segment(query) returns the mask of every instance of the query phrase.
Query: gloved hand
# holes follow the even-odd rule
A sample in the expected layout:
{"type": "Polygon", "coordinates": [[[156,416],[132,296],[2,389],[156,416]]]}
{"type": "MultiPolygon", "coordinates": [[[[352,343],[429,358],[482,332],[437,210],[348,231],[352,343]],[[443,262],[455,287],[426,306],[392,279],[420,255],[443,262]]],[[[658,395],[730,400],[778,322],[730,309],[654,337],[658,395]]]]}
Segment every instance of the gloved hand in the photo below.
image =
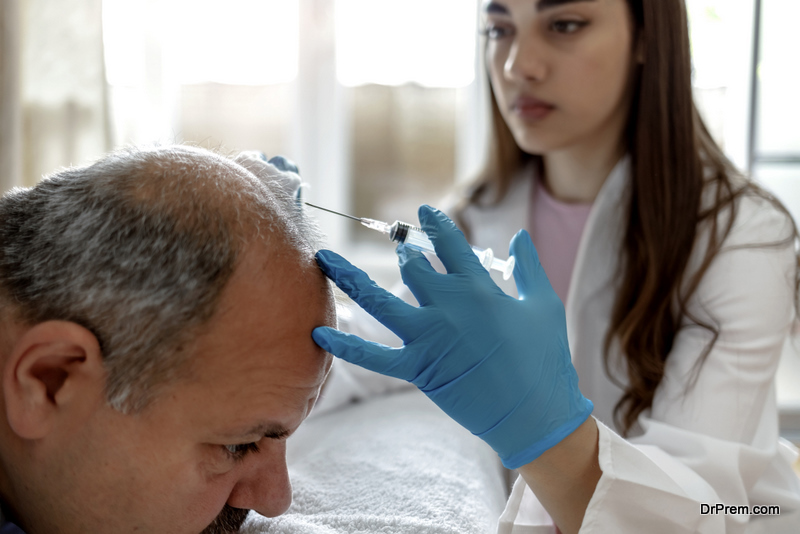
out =
{"type": "Polygon", "coordinates": [[[275,156],[268,160],[262,152],[256,151],[244,151],[237,155],[234,161],[248,170],[265,183],[277,185],[281,190],[299,203],[302,203],[302,190],[304,185],[300,177],[297,165],[290,160],[282,156],[275,156]]]}
{"type": "Polygon", "coordinates": [[[327,327],[313,329],[314,342],[331,354],[368,369],[412,382],[452,418],[489,444],[499,455],[505,466],[513,469],[529,463],[574,431],[588,418],[594,406],[578,390],[578,379],[570,358],[563,305],[549,283],[528,234],[523,229],[511,240],[510,253],[517,259],[514,274],[520,299],[511,298],[498,288],[452,221],[440,212],[424,205],[419,211],[421,226],[430,238],[448,274],[437,273],[422,253],[401,244],[398,248],[402,278],[421,306],[415,308],[374,284],[367,275],[336,254],[325,249],[316,255],[321,269],[358,304],[402,339],[403,348],[386,347],[327,327]]]}

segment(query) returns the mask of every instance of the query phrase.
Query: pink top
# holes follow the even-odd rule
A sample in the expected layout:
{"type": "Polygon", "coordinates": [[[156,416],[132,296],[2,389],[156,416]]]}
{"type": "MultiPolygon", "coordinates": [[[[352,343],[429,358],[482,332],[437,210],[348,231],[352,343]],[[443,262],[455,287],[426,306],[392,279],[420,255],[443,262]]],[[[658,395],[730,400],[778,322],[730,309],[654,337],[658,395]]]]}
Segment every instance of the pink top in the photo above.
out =
{"type": "Polygon", "coordinates": [[[592,203],[565,203],[554,198],[544,186],[541,179],[537,177],[532,192],[532,198],[528,216],[532,240],[536,248],[542,265],[552,286],[562,301],[566,305],[570,282],[582,233],[592,207],[592,203]]]}

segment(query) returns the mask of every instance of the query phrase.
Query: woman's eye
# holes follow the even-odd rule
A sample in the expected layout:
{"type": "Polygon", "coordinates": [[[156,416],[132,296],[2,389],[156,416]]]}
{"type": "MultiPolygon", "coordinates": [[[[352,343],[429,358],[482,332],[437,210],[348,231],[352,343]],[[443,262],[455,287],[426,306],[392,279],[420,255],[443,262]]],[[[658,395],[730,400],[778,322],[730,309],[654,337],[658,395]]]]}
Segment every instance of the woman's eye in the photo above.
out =
{"type": "Polygon", "coordinates": [[[568,20],[557,20],[552,22],[550,26],[552,30],[558,33],[567,34],[571,34],[576,32],[587,25],[589,23],[584,21],[568,20]]]}
{"type": "Polygon", "coordinates": [[[259,450],[257,443],[245,443],[247,444],[226,445],[222,447],[226,452],[228,456],[235,460],[243,460],[249,453],[258,452],[259,450]]]}
{"type": "Polygon", "coordinates": [[[492,24],[487,24],[480,33],[489,39],[494,40],[501,39],[510,35],[511,35],[512,31],[510,28],[500,26],[492,24]]]}

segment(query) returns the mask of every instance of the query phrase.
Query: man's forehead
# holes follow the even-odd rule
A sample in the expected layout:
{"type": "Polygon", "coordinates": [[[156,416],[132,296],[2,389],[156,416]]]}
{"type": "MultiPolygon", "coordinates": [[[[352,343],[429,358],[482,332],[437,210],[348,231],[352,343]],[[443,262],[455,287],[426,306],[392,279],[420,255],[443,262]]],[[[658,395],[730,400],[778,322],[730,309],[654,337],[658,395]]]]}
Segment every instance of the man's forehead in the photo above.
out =
{"type": "Polygon", "coordinates": [[[264,252],[253,254],[252,258],[257,268],[275,284],[274,290],[276,294],[294,300],[296,306],[315,307],[310,312],[322,312],[322,306],[332,304],[333,293],[331,284],[317,264],[313,250],[309,247],[300,245],[290,244],[291,239],[281,236],[274,236],[266,246],[270,248],[264,252]]]}
{"type": "Polygon", "coordinates": [[[299,369],[304,372],[311,371],[319,358],[308,357],[308,353],[318,350],[311,337],[313,327],[330,325],[335,319],[331,288],[309,251],[300,251],[283,243],[281,239],[271,239],[267,244],[256,244],[246,249],[222,294],[216,311],[200,331],[196,339],[198,355],[202,358],[206,352],[212,360],[210,364],[221,372],[237,369],[247,371],[265,363],[283,370],[299,369]]]}

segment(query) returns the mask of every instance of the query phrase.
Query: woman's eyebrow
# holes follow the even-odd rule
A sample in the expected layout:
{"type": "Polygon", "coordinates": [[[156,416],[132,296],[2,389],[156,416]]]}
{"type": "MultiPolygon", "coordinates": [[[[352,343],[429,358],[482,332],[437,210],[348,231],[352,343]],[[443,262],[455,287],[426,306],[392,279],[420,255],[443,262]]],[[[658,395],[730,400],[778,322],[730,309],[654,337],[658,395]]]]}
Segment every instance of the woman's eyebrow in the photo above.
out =
{"type": "MultiPolygon", "coordinates": [[[[536,7],[537,11],[541,11],[559,6],[565,4],[579,2],[593,2],[596,0],[538,0],[536,3],[536,7]]],[[[489,1],[484,4],[483,9],[485,13],[503,14],[505,15],[510,13],[507,7],[495,1],[489,1]]]]}
{"type": "Polygon", "coordinates": [[[593,2],[596,0],[538,0],[536,6],[537,11],[542,11],[551,8],[559,6],[565,4],[579,2],[593,2]]]}
{"type": "Polygon", "coordinates": [[[509,10],[503,5],[499,3],[492,1],[484,3],[483,10],[485,13],[504,14],[509,14],[509,10]]]}

